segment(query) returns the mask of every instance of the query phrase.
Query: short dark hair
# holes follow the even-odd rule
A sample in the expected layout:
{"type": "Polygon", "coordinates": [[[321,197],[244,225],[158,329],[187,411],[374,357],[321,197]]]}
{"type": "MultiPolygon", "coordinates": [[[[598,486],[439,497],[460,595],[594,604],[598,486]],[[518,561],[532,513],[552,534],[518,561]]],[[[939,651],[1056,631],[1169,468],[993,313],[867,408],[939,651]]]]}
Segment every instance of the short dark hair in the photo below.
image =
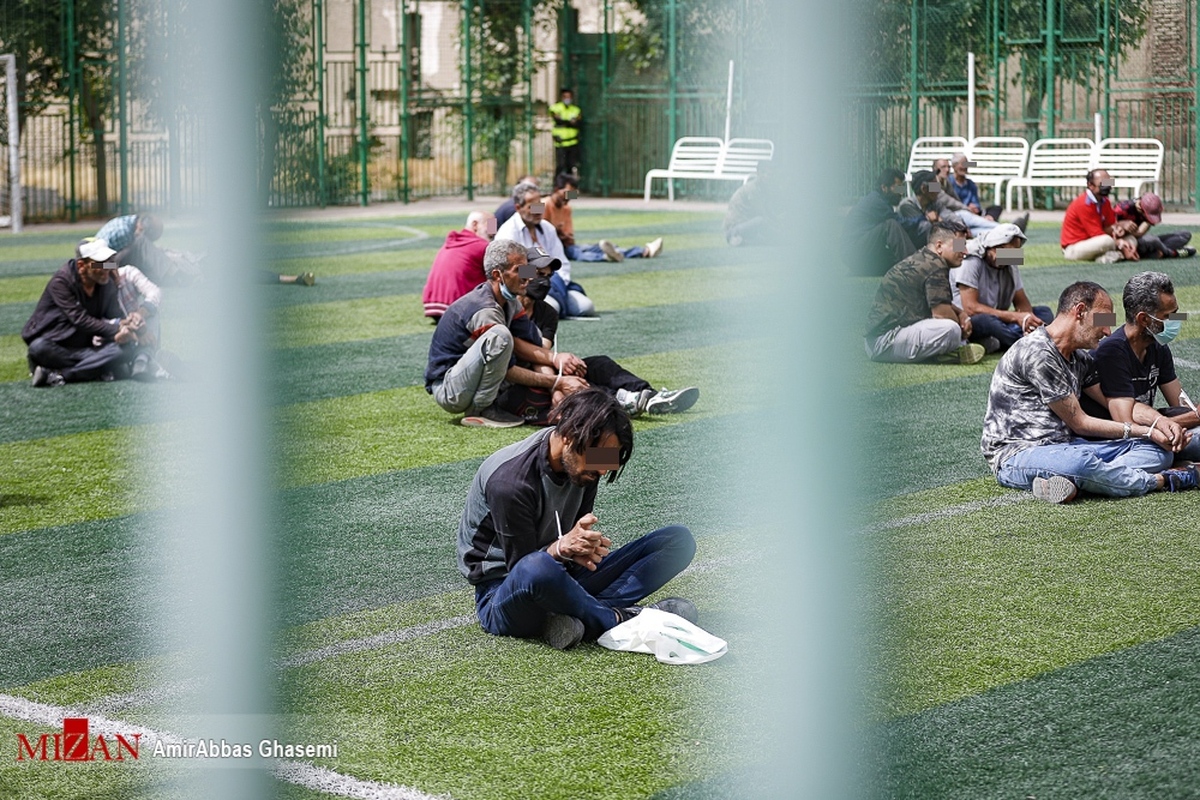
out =
{"type": "Polygon", "coordinates": [[[1172,280],[1166,273],[1148,271],[1132,276],[1124,287],[1122,298],[1127,322],[1132,323],[1139,312],[1154,315],[1160,307],[1162,294],[1174,295],[1175,291],[1172,280]]]}
{"type": "Polygon", "coordinates": [[[875,187],[880,188],[885,186],[890,187],[895,183],[897,179],[903,180],[904,174],[900,170],[893,168],[885,168],[879,174],[875,182],[875,187]]]}
{"type": "Polygon", "coordinates": [[[937,241],[951,239],[962,236],[969,235],[970,232],[968,227],[958,219],[949,218],[945,219],[941,219],[932,224],[927,240],[930,245],[937,241]]]}
{"type": "Polygon", "coordinates": [[[1083,303],[1089,308],[1093,307],[1097,297],[1101,294],[1107,295],[1106,290],[1098,284],[1090,281],[1078,281],[1066,287],[1060,296],[1056,313],[1060,315],[1066,313],[1077,304],[1083,303]]]}
{"type": "Polygon", "coordinates": [[[558,173],[555,177],[553,186],[554,190],[558,190],[568,186],[578,189],[578,180],[572,173],[558,173]]]}
{"type": "Polygon", "coordinates": [[[163,224],[161,218],[154,214],[150,213],[136,215],[136,221],[141,223],[143,227],[143,232],[146,237],[152,241],[157,241],[161,236],[163,232],[163,224]]]}
{"type": "Polygon", "coordinates": [[[911,187],[914,194],[924,191],[925,187],[928,183],[936,182],[936,174],[930,170],[920,170],[913,175],[910,182],[911,187]]]}
{"type": "Polygon", "coordinates": [[[572,88],[568,87],[561,87],[560,90],[560,98],[562,94],[570,93],[573,97],[574,93],[572,88]]]}
{"type": "Polygon", "coordinates": [[[618,462],[620,466],[608,474],[608,482],[612,483],[621,474],[633,451],[633,429],[629,416],[612,395],[594,387],[575,392],[563,399],[550,415],[549,421],[561,438],[570,441],[570,449],[577,454],[583,455],[588,447],[596,447],[607,434],[615,434],[619,443],[618,462]]]}

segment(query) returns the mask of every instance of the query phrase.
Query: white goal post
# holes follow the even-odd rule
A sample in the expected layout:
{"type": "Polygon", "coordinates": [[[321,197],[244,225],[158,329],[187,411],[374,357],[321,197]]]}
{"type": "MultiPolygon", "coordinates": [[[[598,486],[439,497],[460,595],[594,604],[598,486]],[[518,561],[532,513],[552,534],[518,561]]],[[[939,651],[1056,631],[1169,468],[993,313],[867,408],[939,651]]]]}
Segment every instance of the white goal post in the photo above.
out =
{"type": "Polygon", "coordinates": [[[13,233],[20,233],[22,229],[22,192],[20,176],[20,141],[16,61],[15,54],[2,54],[0,60],[4,64],[5,103],[7,118],[8,141],[9,215],[0,217],[0,226],[10,226],[13,233]]]}

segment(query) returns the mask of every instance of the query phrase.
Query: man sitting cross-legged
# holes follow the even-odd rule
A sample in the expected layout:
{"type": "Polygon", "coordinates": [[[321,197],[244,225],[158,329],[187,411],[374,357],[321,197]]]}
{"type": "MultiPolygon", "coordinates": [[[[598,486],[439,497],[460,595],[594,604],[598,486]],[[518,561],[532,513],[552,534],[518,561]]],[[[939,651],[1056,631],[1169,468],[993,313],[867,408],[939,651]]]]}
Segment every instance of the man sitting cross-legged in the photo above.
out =
{"type": "Polygon", "coordinates": [[[1095,351],[1096,371],[1106,404],[1098,403],[1085,395],[1080,403],[1087,413],[1098,418],[1158,425],[1165,423],[1164,415],[1174,424],[1186,429],[1191,438],[1176,457],[1200,462],[1200,419],[1191,407],[1176,372],[1169,343],[1177,336],[1183,320],[1170,276],[1157,272],[1144,272],[1130,278],[1122,292],[1126,323],[1104,339],[1095,351]],[[1154,411],[1152,406],[1160,389],[1169,407],[1163,412],[1154,411]]]}
{"type": "MultiPolygon", "coordinates": [[[[477,615],[483,630],[495,635],[542,639],[561,650],[586,638],[593,639],[641,611],[636,604],[659,589],[690,564],[695,551],[695,539],[685,526],[663,527],[616,549],[600,529],[593,509],[599,480],[607,474],[610,483],[617,479],[633,452],[633,428],[628,416],[612,396],[593,388],[572,394],[555,410],[551,426],[496,452],[481,464],[470,486],[458,531],[458,567],[465,579],[474,586],[477,615]]],[[[670,597],[651,606],[697,621],[694,605],[684,599],[670,597]]]]}
{"type": "Polygon", "coordinates": [[[947,220],[935,223],[930,232],[928,245],[889,269],[880,283],[869,316],[865,343],[868,354],[873,360],[889,362],[913,362],[945,356],[963,364],[978,363],[984,356],[984,347],[964,341],[972,334],[971,318],[953,303],[949,277],[950,268],[961,265],[965,252],[967,228],[958,221],[947,220]]]}
{"type": "MultiPolygon", "coordinates": [[[[1086,389],[1097,401],[1103,397],[1093,383],[1094,359],[1088,350],[1096,346],[1114,320],[1112,300],[1102,287],[1092,282],[1076,282],[1061,293],[1055,320],[1019,340],[1000,360],[991,382],[981,444],[984,456],[1001,486],[1032,491],[1037,498],[1056,503],[1069,502],[1079,490],[1116,497],[1142,495],[1165,487],[1173,491],[1197,487],[1196,468],[1166,469],[1188,440],[1185,432],[1168,419],[1156,424],[1124,423],[1089,416],[1080,406],[1080,389],[1086,389]]],[[[1144,407],[1134,411],[1134,419],[1149,419],[1157,413],[1144,407]]]]}
{"type": "Polygon", "coordinates": [[[970,316],[972,327],[971,340],[982,344],[989,353],[1010,347],[1022,336],[1053,320],[1054,314],[1048,306],[1032,306],[1021,280],[1019,265],[1023,260],[1021,248],[1026,236],[1015,223],[1003,223],[967,243],[967,255],[960,266],[950,272],[954,303],[970,316]]]}

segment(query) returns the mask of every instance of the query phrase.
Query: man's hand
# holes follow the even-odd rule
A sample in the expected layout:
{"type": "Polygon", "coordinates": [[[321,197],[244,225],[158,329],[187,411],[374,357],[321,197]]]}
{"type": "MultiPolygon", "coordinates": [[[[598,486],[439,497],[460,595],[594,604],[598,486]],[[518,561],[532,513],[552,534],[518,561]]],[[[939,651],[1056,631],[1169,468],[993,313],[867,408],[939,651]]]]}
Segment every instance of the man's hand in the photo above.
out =
{"type": "Polygon", "coordinates": [[[1117,246],[1125,259],[1133,261],[1140,260],[1135,244],[1123,238],[1117,239],[1117,246]]]}
{"type": "Polygon", "coordinates": [[[123,323],[114,337],[114,341],[119,344],[124,344],[137,341],[137,336],[134,330],[123,323]]]}
{"type": "Polygon", "coordinates": [[[583,516],[571,530],[551,545],[550,550],[558,555],[561,560],[572,561],[594,572],[597,564],[610,552],[612,541],[599,532],[591,529],[599,519],[590,513],[583,516]]]}
{"type": "Polygon", "coordinates": [[[571,353],[560,353],[552,359],[556,369],[561,368],[564,377],[568,375],[573,375],[581,377],[586,376],[586,365],[584,361],[571,353]]]}
{"type": "Polygon", "coordinates": [[[937,222],[939,218],[938,212],[935,210],[931,210],[924,213],[926,218],[929,222],[937,222]]]}
{"type": "Polygon", "coordinates": [[[1190,438],[1186,430],[1169,418],[1163,417],[1158,420],[1152,435],[1152,440],[1163,448],[1172,452],[1178,452],[1186,446],[1190,438]],[[1162,439],[1157,435],[1163,434],[1162,439]]]}
{"type": "Polygon", "coordinates": [[[972,332],[971,317],[964,311],[960,311],[958,314],[958,319],[964,338],[969,338],[972,332]]]}
{"type": "Polygon", "coordinates": [[[972,203],[968,205],[968,210],[977,215],[980,215],[982,211],[978,204],[972,203]]]}
{"type": "Polygon", "coordinates": [[[1036,330],[1037,328],[1045,325],[1044,321],[1036,315],[1032,313],[1027,313],[1022,316],[1021,325],[1023,335],[1028,334],[1036,330]]]}
{"type": "Polygon", "coordinates": [[[144,326],[145,322],[142,314],[138,311],[133,311],[120,323],[122,326],[126,326],[135,331],[139,330],[144,326]]]}
{"type": "Polygon", "coordinates": [[[565,396],[575,393],[589,387],[588,382],[580,377],[565,375],[557,379],[556,392],[560,392],[565,396]]]}

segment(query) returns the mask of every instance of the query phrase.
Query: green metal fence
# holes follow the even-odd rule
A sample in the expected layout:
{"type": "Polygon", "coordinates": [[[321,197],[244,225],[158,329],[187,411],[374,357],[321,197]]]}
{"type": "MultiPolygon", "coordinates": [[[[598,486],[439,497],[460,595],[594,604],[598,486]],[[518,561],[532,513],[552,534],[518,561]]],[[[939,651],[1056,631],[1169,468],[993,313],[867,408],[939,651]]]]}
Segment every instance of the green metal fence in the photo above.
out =
{"type": "MultiPolygon", "coordinates": [[[[922,135],[968,135],[967,52],[976,54],[976,135],[1025,136],[1030,142],[1047,137],[1094,137],[1097,113],[1101,137],[1120,136],[1160,138],[1166,151],[1160,191],[1165,201],[1177,207],[1200,208],[1200,167],[1195,156],[1199,85],[1197,81],[1197,0],[882,0],[869,10],[860,33],[868,47],[842,123],[851,161],[857,166],[847,196],[864,192],[882,166],[905,166],[911,141],[922,135]]],[[[1060,193],[1044,193],[1044,202],[1062,202],[1060,193]]]]}

